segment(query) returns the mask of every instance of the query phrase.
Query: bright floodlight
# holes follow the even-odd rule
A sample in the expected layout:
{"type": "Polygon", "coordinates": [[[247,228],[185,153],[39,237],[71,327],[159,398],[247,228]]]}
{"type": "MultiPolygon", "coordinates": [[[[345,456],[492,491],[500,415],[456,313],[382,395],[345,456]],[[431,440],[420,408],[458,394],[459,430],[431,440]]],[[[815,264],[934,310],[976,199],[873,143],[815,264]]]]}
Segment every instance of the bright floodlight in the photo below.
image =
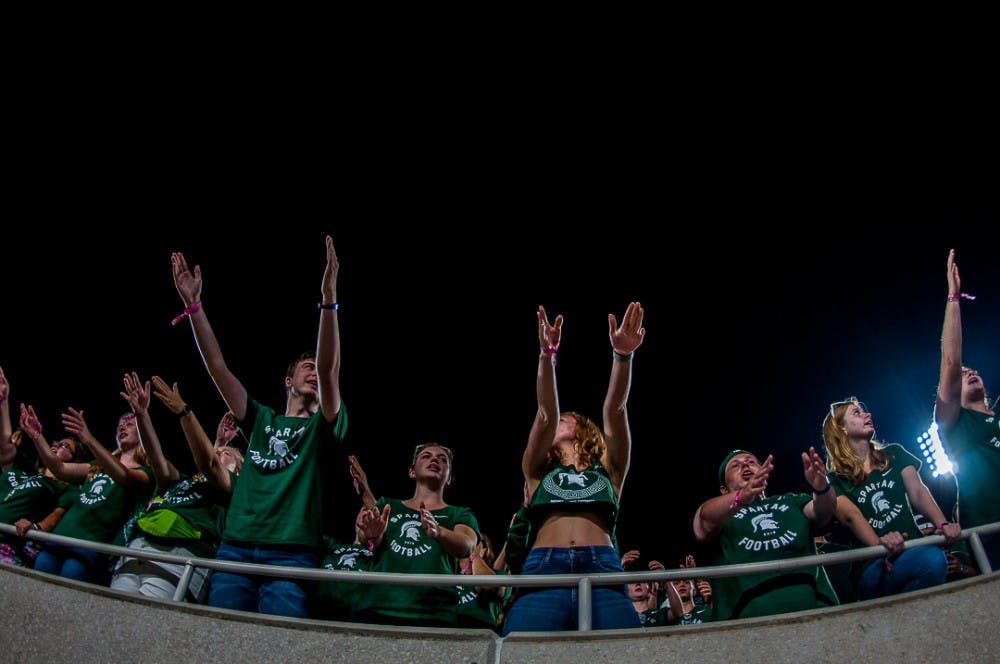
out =
{"type": "Polygon", "coordinates": [[[938,426],[936,422],[932,422],[928,430],[917,437],[917,442],[925,457],[934,478],[946,473],[957,473],[957,469],[952,463],[945,452],[938,433],[938,426]]]}

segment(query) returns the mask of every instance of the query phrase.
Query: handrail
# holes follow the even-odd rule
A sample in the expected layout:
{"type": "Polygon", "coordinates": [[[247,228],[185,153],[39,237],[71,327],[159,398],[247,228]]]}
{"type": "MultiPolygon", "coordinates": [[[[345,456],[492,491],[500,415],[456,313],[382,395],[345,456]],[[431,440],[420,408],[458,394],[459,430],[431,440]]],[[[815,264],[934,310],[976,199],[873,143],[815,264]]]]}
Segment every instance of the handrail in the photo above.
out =
{"type": "MultiPolygon", "coordinates": [[[[244,574],[323,581],[346,581],[365,584],[391,583],[401,585],[411,585],[505,587],[552,587],[575,586],[579,587],[579,630],[588,631],[591,625],[590,587],[641,582],[683,580],[693,576],[690,567],[640,572],[611,572],[583,574],[525,575],[455,575],[373,572],[264,565],[177,555],[100,543],[63,536],[32,529],[25,534],[27,538],[90,550],[113,555],[182,564],[185,568],[173,599],[179,602],[184,596],[195,567],[244,574]]],[[[696,577],[707,579],[775,571],[785,571],[820,565],[832,565],[885,556],[888,552],[884,546],[878,545],[831,553],[817,554],[788,559],[730,565],[698,567],[696,577]]],[[[963,529],[960,539],[970,539],[972,553],[982,574],[987,574],[993,571],[981,542],[981,536],[1000,532],[1000,522],[963,529]]],[[[932,535],[903,543],[905,549],[944,544],[944,535],[932,535]]],[[[17,537],[13,525],[0,523],[0,533],[17,537]]]]}

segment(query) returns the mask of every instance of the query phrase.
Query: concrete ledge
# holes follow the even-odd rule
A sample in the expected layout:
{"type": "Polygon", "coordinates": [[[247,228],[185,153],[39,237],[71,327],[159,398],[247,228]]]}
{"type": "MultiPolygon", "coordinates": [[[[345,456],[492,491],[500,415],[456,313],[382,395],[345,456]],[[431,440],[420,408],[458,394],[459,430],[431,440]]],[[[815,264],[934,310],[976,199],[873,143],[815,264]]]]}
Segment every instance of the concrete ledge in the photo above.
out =
{"type": "Polygon", "coordinates": [[[573,662],[695,662],[735,660],[741,662],[880,662],[903,661],[994,662],[1000,649],[1000,631],[995,620],[1000,613],[1000,573],[879,600],[781,616],[700,625],[596,632],[522,633],[500,639],[488,630],[428,629],[373,626],[265,616],[143,598],[22,569],[0,565],[0,649],[6,661],[59,663],[78,660],[177,664],[179,658],[207,662],[299,662],[364,661],[373,663],[450,662],[573,662]]]}

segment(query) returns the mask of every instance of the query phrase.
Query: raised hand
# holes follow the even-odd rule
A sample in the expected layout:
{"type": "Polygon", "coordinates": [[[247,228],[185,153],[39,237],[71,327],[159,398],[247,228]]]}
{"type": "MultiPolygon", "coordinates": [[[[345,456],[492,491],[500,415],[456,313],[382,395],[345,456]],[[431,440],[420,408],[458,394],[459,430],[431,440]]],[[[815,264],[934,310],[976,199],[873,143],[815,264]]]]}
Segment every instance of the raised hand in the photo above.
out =
{"type": "Polygon", "coordinates": [[[739,491],[739,500],[740,506],[745,506],[749,505],[756,500],[756,498],[762,494],[766,488],[768,478],[773,469],[773,455],[769,455],[764,463],[760,465],[758,469],[750,479],[748,485],[739,491]]]}
{"type": "Polygon", "coordinates": [[[173,414],[178,415],[183,411],[185,404],[179,393],[178,385],[175,381],[172,386],[167,384],[161,377],[153,375],[152,379],[153,383],[153,396],[157,397],[173,414]]]}
{"type": "Polygon", "coordinates": [[[710,604],[711,602],[713,592],[710,583],[704,579],[698,579],[696,582],[696,587],[698,592],[701,596],[705,604],[710,604]]]}
{"type": "Polygon", "coordinates": [[[365,506],[371,508],[375,506],[374,497],[368,483],[366,474],[357,458],[353,455],[348,455],[349,469],[355,491],[362,500],[365,506]]]}
{"type": "Polygon", "coordinates": [[[144,414],[148,409],[150,398],[150,382],[148,381],[143,385],[135,371],[131,375],[125,374],[123,380],[125,391],[119,393],[129,404],[135,414],[144,414]]]}
{"type": "Polygon", "coordinates": [[[947,271],[948,291],[949,295],[954,294],[959,294],[961,291],[961,283],[958,266],[955,262],[955,250],[951,248],[947,261],[947,271]]]}
{"type": "Polygon", "coordinates": [[[540,347],[543,352],[553,353],[558,349],[561,339],[561,330],[563,323],[563,317],[561,314],[556,316],[554,325],[549,323],[546,312],[543,306],[540,306],[537,313],[539,340],[540,347]]]}
{"type": "Polygon", "coordinates": [[[385,532],[390,512],[390,505],[386,504],[380,514],[376,508],[363,508],[359,515],[356,525],[358,532],[359,541],[378,542],[382,537],[385,532]]]}
{"type": "Polygon", "coordinates": [[[825,464],[814,448],[810,447],[808,453],[801,453],[805,479],[815,491],[821,491],[825,489],[828,483],[825,464]]]}
{"type": "Polygon", "coordinates": [[[21,428],[29,438],[34,441],[42,434],[42,426],[32,406],[21,403],[20,408],[19,424],[21,428]]]}
{"type": "Polygon", "coordinates": [[[324,303],[331,304],[336,302],[336,285],[339,268],[339,261],[334,248],[332,237],[327,235],[325,239],[326,245],[326,249],[327,261],[322,280],[321,293],[324,303]]]}
{"type": "Polygon", "coordinates": [[[619,327],[616,317],[612,314],[608,315],[610,341],[614,351],[621,355],[628,355],[635,351],[642,343],[646,332],[643,324],[644,311],[639,302],[630,302],[619,327]]]}
{"type": "Polygon", "coordinates": [[[432,513],[426,509],[423,503],[421,501],[420,508],[421,521],[427,535],[436,541],[440,535],[440,527],[432,513]]]}
{"type": "Polygon", "coordinates": [[[9,397],[9,384],[3,372],[2,368],[0,368],[0,401],[6,401],[9,397]]]}
{"type": "Polygon", "coordinates": [[[639,559],[641,553],[637,550],[629,550],[621,556],[621,563],[623,568],[627,567],[639,559]]]}
{"type": "Polygon", "coordinates": [[[70,406],[66,412],[61,416],[64,429],[69,433],[74,435],[81,441],[88,445],[99,444],[95,437],[90,432],[84,418],[84,413],[82,410],[78,411],[70,406]]]}
{"type": "Polygon", "coordinates": [[[215,448],[227,447],[232,440],[236,437],[238,431],[235,425],[234,417],[232,411],[227,411],[221,418],[217,427],[217,433],[214,445],[215,448]]]}
{"type": "Polygon", "coordinates": [[[171,263],[175,286],[185,306],[190,307],[193,303],[201,300],[202,278],[200,266],[196,265],[193,272],[189,269],[182,253],[174,251],[171,255],[171,263]]]}

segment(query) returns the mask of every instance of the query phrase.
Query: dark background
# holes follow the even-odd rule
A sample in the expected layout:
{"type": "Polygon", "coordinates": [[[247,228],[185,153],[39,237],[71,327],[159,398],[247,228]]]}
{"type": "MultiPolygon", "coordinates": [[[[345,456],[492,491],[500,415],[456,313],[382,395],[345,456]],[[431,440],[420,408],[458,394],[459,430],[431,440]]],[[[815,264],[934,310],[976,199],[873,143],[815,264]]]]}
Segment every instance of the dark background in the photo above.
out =
{"type": "MultiPolygon", "coordinates": [[[[611,363],[606,317],[638,299],[646,309],[646,341],[636,354],[629,410],[634,442],[618,530],[620,544],[674,565],[690,548],[690,522],[698,503],[717,493],[716,469],[724,453],[736,447],[776,456],[770,491],[796,490],[803,484],[799,452],[821,443],[820,425],[829,403],[855,393],[870,406],[879,438],[915,449],[914,439],[930,422],[938,371],[947,250],[956,246],[965,290],[980,297],[963,305],[966,362],[982,371],[988,389],[997,390],[1000,271],[997,266],[997,214],[914,198],[903,204],[888,196],[871,205],[855,198],[774,205],[764,193],[718,192],[718,202],[693,203],[702,190],[687,192],[684,205],[658,200],[641,180],[603,191],[595,179],[558,187],[539,199],[539,181],[477,189],[473,183],[451,198],[442,187],[355,191],[351,213],[339,213],[334,199],[319,214],[307,212],[318,198],[298,199],[314,182],[271,191],[262,178],[227,187],[203,199],[198,181],[175,198],[164,184],[146,185],[137,177],[125,198],[106,203],[106,191],[74,191],[84,215],[55,222],[29,215],[4,249],[3,279],[7,292],[0,363],[11,384],[14,418],[18,402],[33,403],[48,432],[60,429],[58,415],[68,405],[84,409],[94,435],[113,446],[115,420],[127,407],[118,395],[125,370],[175,380],[210,434],[225,409],[195,349],[189,325],[169,326],[182,307],[171,280],[169,254],[178,249],[204,270],[203,301],[230,366],[255,398],[282,409],[284,368],[298,353],[315,347],[325,233],[332,233],[341,263],[339,294],[343,357],[341,386],[350,417],[347,451],[358,453],[377,495],[410,496],[413,486],[406,473],[413,445],[436,440],[455,449],[455,483],[445,495],[449,503],[472,506],[485,532],[500,542],[521,495],[520,459],[534,412],[534,378],[537,354],[535,311],[539,304],[566,317],[558,370],[561,406],[599,419],[611,363]],[[142,212],[130,202],[144,197],[154,212],[142,212]],[[371,192],[371,207],[358,205],[371,192]]],[[[150,411],[171,460],[191,467],[179,425],[156,401],[150,411]]],[[[347,538],[357,508],[344,461],[334,494],[333,531],[347,538]]]]}

